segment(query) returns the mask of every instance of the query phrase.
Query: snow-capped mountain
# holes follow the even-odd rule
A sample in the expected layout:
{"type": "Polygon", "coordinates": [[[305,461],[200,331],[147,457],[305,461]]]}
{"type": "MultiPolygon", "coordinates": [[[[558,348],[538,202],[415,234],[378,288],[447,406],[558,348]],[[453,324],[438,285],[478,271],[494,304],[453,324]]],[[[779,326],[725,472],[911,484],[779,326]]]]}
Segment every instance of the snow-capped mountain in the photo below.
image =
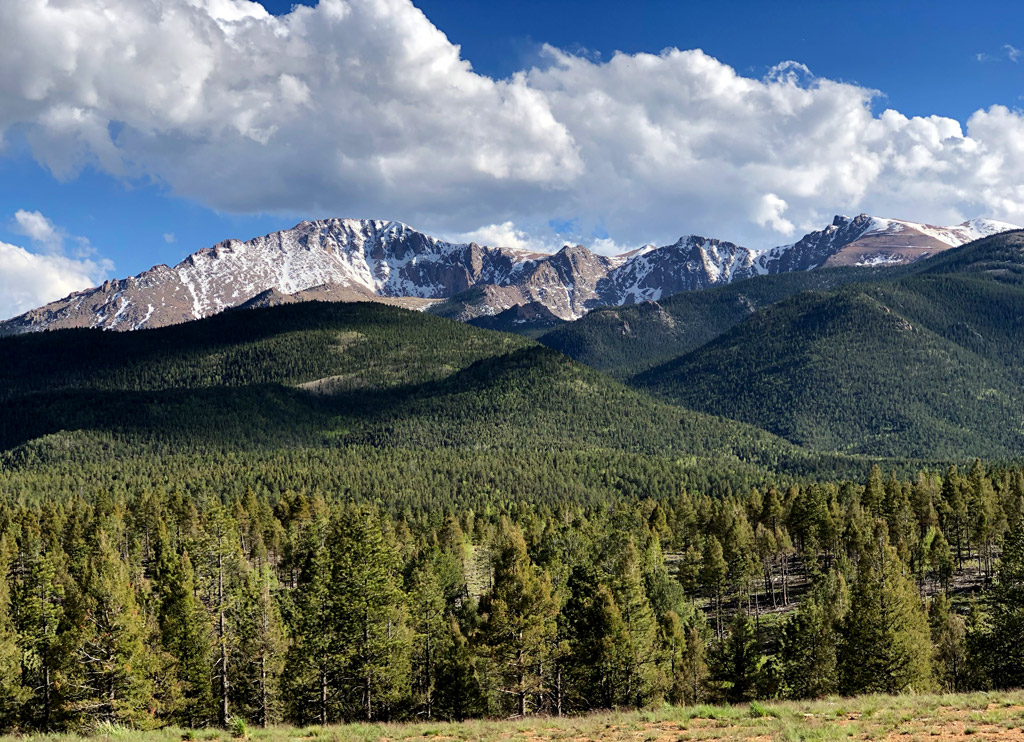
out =
{"type": "Polygon", "coordinates": [[[133,277],[107,282],[0,323],[0,335],[72,327],[96,327],[115,330],[151,328],[202,318],[235,306],[256,306],[317,299],[339,301],[384,301],[433,311],[466,321],[496,315],[514,308],[534,306],[523,315],[568,320],[579,318],[597,306],[632,304],[759,275],[842,265],[899,265],[1015,226],[981,218],[948,228],[862,215],[853,218],[838,215],[827,229],[810,233],[794,244],[758,251],[720,240],[690,235],[664,247],[647,246],[613,257],[600,256],[581,246],[565,246],[555,254],[441,241],[397,222],[344,219],[304,221],[293,228],[243,242],[232,239],[194,253],[174,267],[160,265],[133,277]]]}
{"type": "Polygon", "coordinates": [[[988,219],[974,219],[952,227],[939,227],[895,219],[884,219],[862,214],[856,217],[836,216],[831,224],[823,230],[811,232],[794,244],[777,247],[762,253],[756,260],[761,272],[776,273],[820,267],[894,265],[906,264],[953,247],[959,246],[980,238],[1019,228],[1015,225],[988,219]]]}
{"type": "Polygon", "coordinates": [[[204,317],[247,302],[270,289],[282,296],[329,286],[328,297],[343,300],[371,300],[383,298],[441,299],[478,284],[514,280],[516,273],[535,259],[546,256],[505,248],[489,248],[473,244],[454,244],[430,237],[399,223],[369,220],[334,219],[300,223],[293,228],[243,242],[230,240],[192,254],[173,268],[159,265],[136,276],[107,282],[96,288],[80,292],[0,324],[0,334],[69,327],[100,327],[106,329],[127,330],[162,326],[204,317]]]}

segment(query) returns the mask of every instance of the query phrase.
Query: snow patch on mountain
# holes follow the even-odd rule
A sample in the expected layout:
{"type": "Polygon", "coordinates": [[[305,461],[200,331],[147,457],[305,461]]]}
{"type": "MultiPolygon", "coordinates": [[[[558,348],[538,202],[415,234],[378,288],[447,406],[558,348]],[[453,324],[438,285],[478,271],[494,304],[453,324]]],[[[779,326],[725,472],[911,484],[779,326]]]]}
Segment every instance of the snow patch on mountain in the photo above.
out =
{"type": "Polygon", "coordinates": [[[385,301],[424,308],[432,302],[443,302],[443,314],[464,320],[500,314],[513,308],[536,304],[561,320],[575,320],[596,307],[657,301],[669,295],[763,275],[841,265],[872,266],[904,264],[939,251],[1017,227],[990,219],[974,219],[949,228],[863,215],[855,217],[837,216],[825,229],[810,233],[794,243],[760,251],[716,239],[691,234],[660,248],[650,244],[616,256],[601,256],[582,246],[566,246],[554,254],[439,240],[396,221],[341,219],[303,221],[291,229],[244,241],[228,240],[192,254],[171,269],[161,264],[136,276],[102,284],[0,324],[0,335],[66,327],[96,327],[115,330],[132,330],[178,323],[209,316],[266,294],[272,298],[385,301]]]}

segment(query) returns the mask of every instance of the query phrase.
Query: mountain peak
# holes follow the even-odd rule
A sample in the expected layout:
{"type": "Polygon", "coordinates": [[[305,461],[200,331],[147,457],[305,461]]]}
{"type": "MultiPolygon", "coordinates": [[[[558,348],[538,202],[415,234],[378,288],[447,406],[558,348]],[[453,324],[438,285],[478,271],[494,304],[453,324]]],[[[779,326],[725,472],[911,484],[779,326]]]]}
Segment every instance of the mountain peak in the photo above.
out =
{"type": "Polygon", "coordinates": [[[896,265],[1014,227],[981,217],[950,228],[861,215],[852,218],[838,214],[827,228],[807,234],[796,243],[759,252],[723,240],[690,234],[662,248],[649,245],[612,257],[600,256],[580,244],[566,244],[554,255],[509,248],[447,242],[425,234],[399,221],[343,218],[303,220],[291,228],[246,241],[230,239],[192,253],[172,268],[161,265],[127,279],[111,280],[0,324],[0,335],[66,327],[132,330],[185,322],[251,302],[270,303],[307,299],[395,301],[420,308],[445,301],[444,314],[461,319],[495,315],[516,306],[537,302],[564,321],[579,318],[595,307],[656,301],[676,292],[701,289],[758,275],[838,265],[896,265]]]}

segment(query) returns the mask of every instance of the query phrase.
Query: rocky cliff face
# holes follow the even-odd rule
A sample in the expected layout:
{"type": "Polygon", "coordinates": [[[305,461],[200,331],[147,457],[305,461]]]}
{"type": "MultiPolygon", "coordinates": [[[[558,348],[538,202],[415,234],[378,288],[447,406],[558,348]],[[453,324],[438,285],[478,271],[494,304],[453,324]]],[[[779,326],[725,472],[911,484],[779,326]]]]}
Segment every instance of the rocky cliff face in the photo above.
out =
{"type": "Polygon", "coordinates": [[[757,264],[764,273],[780,273],[795,270],[808,270],[818,267],[902,265],[978,239],[1018,228],[1014,225],[987,219],[976,219],[950,227],[940,227],[901,220],[878,218],[863,214],[856,217],[836,216],[832,224],[822,230],[809,233],[796,243],[774,248],[757,257],[757,264]]]}
{"type": "Polygon", "coordinates": [[[514,249],[445,242],[396,222],[343,219],[304,221],[293,228],[247,241],[229,240],[195,253],[173,267],[159,265],[139,275],[106,283],[0,323],[0,335],[72,327],[95,327],[121,331],[163,326],[200,318],[237,306],[258,306],[304,300],[381,301],[434,311],[463,321],[496,316],[515,307],[534,306],[530,313],[514,316],[517,322],[531,316],[573,321],[598,306],[634,304],[758,275],[837,265],[898,265],[1014,226],[980,219],[947,228],[861,215],[853,218],[837,216],[827,229],[810,233],[796,243],[759,252],[730,242],[690,235],[668,246],[648,246],[613,257],[601,256],[580,245],[564,247],[554,255],[514,249]]]}

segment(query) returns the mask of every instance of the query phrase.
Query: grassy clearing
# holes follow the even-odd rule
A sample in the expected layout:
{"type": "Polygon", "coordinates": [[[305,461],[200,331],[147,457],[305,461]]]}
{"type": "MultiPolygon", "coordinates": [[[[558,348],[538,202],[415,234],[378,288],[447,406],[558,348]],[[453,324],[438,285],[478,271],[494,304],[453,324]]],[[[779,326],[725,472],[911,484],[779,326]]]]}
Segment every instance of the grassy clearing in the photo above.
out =
{"type": "Polygon", "coordinates": [[[1024,742],[1024,691],[1000,693],[980,693],[960,695],[868,696],[852,699],[834,698],[810,702],[785,702],[730,706],[699,706],[624,713],[613,712],[566,718],[535,717],[502,721],[472,721],[457,723],[357,724],[330,726],[253,728],[237,721],[230,730],[187,730],[171,727],[155,731],[141,732],[114,725],[100,725],[91,736],[63,734],[0,738],[1,742],[180,742],[191,739],[203,742],[235,742],[241,738],[255,742],[542,742],[696,742],[718,740],[741,742],[841,742],[845,740],[884,740],[888,742],[940,742],[944,740],[1006,740],[1024,742]]]}

